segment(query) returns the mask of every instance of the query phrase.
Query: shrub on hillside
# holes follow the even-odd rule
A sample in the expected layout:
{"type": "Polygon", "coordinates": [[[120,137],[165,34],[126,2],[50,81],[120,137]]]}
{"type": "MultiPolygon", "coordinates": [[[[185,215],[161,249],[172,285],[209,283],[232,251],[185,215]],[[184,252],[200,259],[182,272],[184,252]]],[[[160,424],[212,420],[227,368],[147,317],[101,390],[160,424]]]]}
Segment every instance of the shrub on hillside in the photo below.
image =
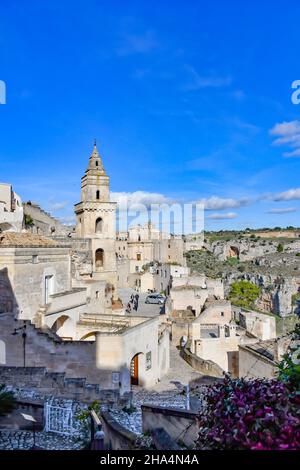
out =
{"type": "Polygon", "coordinates": [[[232,283],[231,288],[229,295],[229,300],[234,304],[238,306],[245,307],[251,307],[260,294],[260,288],[254,284],[245,280],[232,283]]]}

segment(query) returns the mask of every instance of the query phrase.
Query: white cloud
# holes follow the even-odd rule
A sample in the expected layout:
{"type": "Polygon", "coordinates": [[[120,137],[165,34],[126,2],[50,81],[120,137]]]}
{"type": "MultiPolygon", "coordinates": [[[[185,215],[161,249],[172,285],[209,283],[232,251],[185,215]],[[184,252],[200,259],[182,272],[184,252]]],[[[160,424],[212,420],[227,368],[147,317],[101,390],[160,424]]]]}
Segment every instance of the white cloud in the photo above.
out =
{"type": "Polygon", "coordinates": [[[271,136],[276,137],[272,144],[275,146],[285,146],[291,148],[291,150],[282,154],[286,157],[300,157],[300,121],[294,119],[294,121],[278,123],[269,131],[271,136]]]}
{"type": "Polygon", "coordinates": [[[273,195],[268,198],[276,202],[281,201],[300,200],[300,188],[293,188],[295,189],[290,189],[286,191],[279,193],[273,195]]]}
{"type": "Polygon", "coordinates": [[[183,88],[186,91],[190,91],[197,90],[203,88],[216,88],[225,87],[231,85],[232,81],[232,76],[202,76],[191,66],[187,66],[186,69],[189,75],[189,79],[183,88]]]}
{"type": "Polygon", "coordinates": [[[203,198],[197,201],[199,203],[204,205],[205,210],[221,210],[234,208],[238,208],[244,206],[245,206],[251,203],[251,199],[249,198],[236,199],[232,198],[223,198],[216,196],[212,196],[208,198],[203,198]]]}
{"type": "Polygon", "coordinates": [[[75,216],[71,215],[72,216],[61,217],[58,219],[62,224],[69,225],[75,225],[76,223],[76,221],[75,216]]]}
{"type": "Polygon", "coordinates": [[[292,213],[297,211],[297,209],[292,207],[287,207],[289,208],[273,208],[267,211],[267,213],[272,214],[285,214],[292,213]]]}
{"type": "Polygon", "coordinates": [[[49,210],[55,212],[60,211],[64,209],[68,206],[69,202],[67,201],[63,201],[59,202],[50,202],[49,206],[49,210]]]}
{"type": "Polygon", "coordinates": [[[209,214],[207,217],[207,218],[217,220],[234,219],[237,217],[237,214],[232,212],[227,212],[229,213],[219,213],[209,214]]]}
{"type": "Polygon", "coordinates": [[[111,200],[120,204],[125,204],[132,207],[137,205],[142,204],[148,207],[152,204],[159,204],[175,202],[169,198],[162,194],[158,193],[154,193],[143,191],[137,191],[132,193],[126,192],[115,192],[111,193],[111,200]]]}

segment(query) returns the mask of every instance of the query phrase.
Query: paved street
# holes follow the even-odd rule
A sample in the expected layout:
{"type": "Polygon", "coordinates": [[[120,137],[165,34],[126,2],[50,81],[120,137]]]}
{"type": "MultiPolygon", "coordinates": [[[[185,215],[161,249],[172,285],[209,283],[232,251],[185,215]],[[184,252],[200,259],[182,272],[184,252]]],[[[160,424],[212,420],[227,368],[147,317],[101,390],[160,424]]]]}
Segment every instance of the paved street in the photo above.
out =
{"type": "MultiPolygon", "coordinates": [[[[153,304],[147,304],[146,305],[145,300],[148,294],[144,293],[138,293],[139,295],[139,303],[137,312],[133,310],[132,310],[131,314],[135,315],[146,316],[152,317],[160,314],[162,307],[161,305],[153,304]]],[[[126,288],[122,289],[118,289],[118,294],[122,301],[125,308],[130,298],[131,294],[136,294],[137,292],[133,289],[129,288],[126,288]]]]}

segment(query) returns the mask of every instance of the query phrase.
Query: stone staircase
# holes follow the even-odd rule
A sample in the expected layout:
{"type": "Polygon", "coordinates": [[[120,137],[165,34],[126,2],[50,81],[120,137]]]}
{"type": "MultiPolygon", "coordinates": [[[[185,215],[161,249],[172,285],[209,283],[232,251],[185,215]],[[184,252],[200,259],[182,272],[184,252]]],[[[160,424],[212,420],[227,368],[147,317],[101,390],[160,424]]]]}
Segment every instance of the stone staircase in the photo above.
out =
{"type": "Polygon", "coordinates": [[[128,402],[129,398],[129,394],[120,397],[118,390],[101,389],[100,385],[87,382],[86,378],[81,377],[75,378],[67,378],[64,372],[50,372],[44,367],[20,367],[0,366],[0,383],[4,384],[11,387],[18,392],[30,396],[38,396],[42,398],[49,396],[54,396],[58,398],[65,398],[77,400],[81,402],[91,402],[96,400],[111,407],[116,404],[125,406],[128,402]]]}

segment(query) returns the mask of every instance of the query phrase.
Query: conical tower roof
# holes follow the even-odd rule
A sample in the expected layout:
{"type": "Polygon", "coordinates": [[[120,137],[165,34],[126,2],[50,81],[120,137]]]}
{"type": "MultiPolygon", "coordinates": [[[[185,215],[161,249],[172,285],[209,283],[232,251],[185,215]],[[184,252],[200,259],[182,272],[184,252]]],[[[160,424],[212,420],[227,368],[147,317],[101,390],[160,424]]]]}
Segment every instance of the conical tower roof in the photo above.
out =
{"type": "Polygon", "coordinates": [[[89,160],[87,171],[86,173],[91,171],[92,169],[94,174],[95,171],[96,172],[102,175],[106,175],[106,173],[103,164],[102,159],[98,151],[96,143],[96,140],[95,140],[92,152],[90,157],[89,160]]]}

